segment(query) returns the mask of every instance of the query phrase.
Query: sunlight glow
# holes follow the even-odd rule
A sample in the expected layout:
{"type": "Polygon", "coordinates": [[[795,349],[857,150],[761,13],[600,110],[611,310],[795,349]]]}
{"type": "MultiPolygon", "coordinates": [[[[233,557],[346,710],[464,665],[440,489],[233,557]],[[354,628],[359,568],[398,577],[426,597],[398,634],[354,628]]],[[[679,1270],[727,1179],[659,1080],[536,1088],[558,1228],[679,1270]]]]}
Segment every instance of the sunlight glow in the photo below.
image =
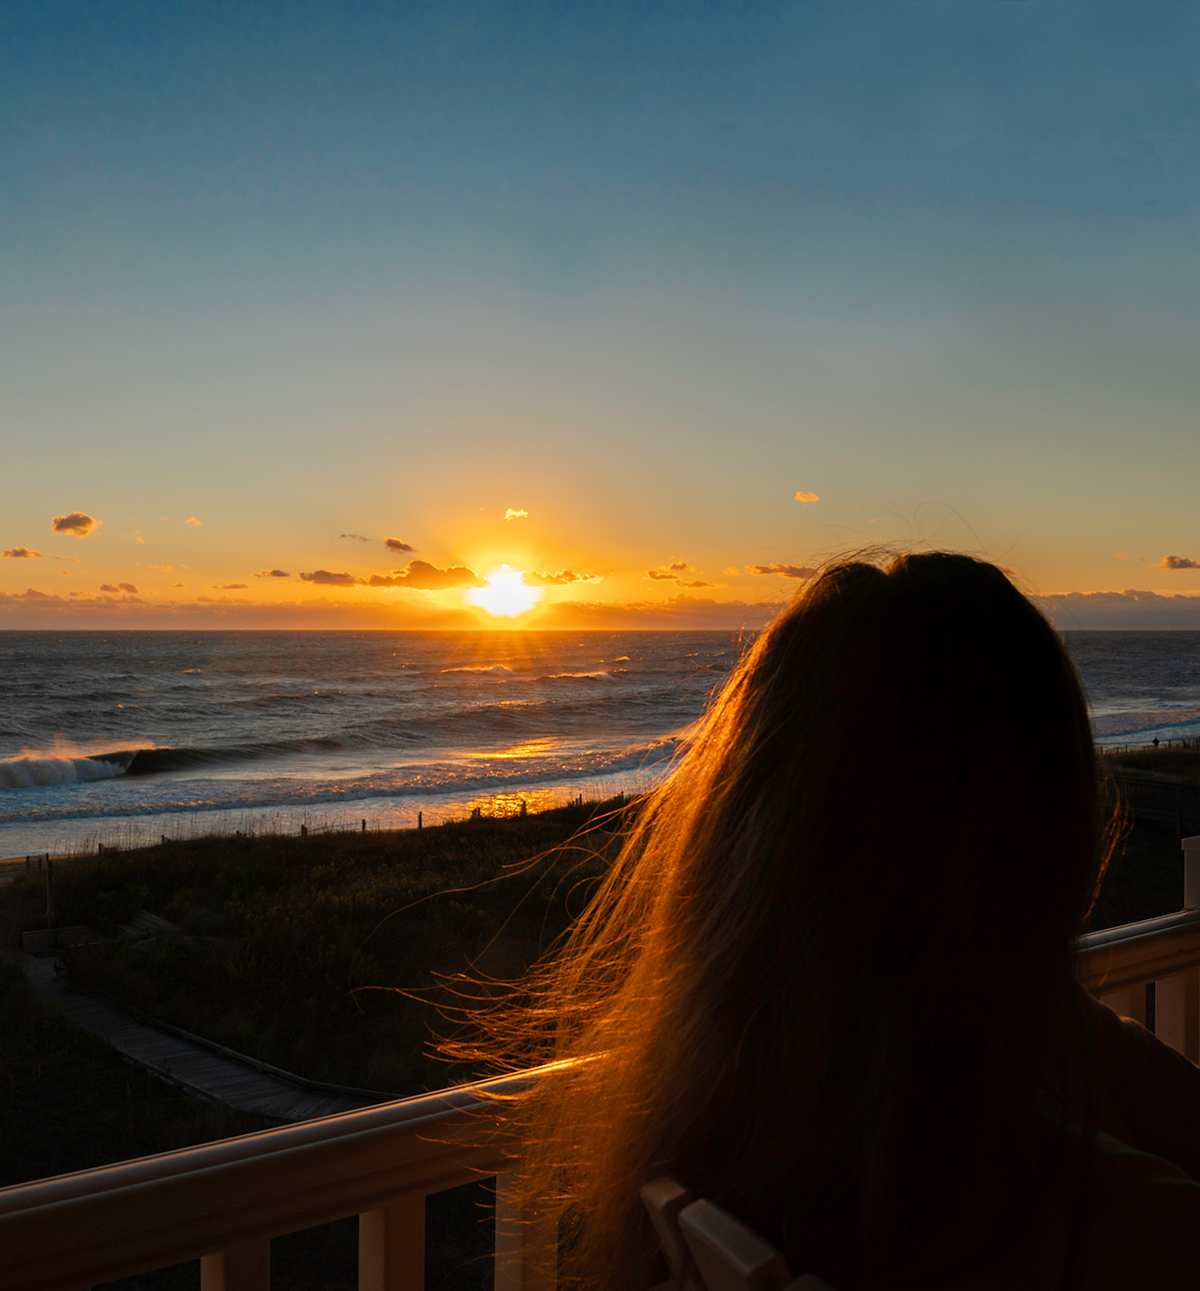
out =
{"type": "Polygon", "coordinates": [[[503,564],[485,574],[488,586],[466,590],[465,597],[468,603],[480,607],[493,616],[515,618],[531,609],[541,599],[542,593],[541,589],[526,586],[522,581],[524,571],[503,564]]]}

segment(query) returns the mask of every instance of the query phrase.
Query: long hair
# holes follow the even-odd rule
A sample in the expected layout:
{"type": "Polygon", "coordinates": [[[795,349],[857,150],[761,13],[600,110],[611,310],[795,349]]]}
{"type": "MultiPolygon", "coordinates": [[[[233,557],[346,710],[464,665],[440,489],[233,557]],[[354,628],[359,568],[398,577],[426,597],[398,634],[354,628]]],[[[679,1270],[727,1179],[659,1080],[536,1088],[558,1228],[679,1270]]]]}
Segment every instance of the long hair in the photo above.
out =
{"type": "Polygon", "coordinates": [[[622,853],[560,954],[529,981],[531,1005],[487,1024],[512,1063],[587,1058],[515,1103],[509,1114],[528,1145],[521,1171],[527,1196],[558,1226],[560,1276],[576,1287],[649,1286],[654,1245],[637,1200],[640,1183],[666,1172],[733,1211],[790,1254],[797,1272],[815,1268],[839,1286],[899,1285],[949,1273],[986,1256],[1026,1222],[1055,1175],[1036,1111],[1040,1092],[1071,1087],[1077,1035],[1069,946],[1099,882],[1095,755],[1081,686],[1058,635],[997,567],[965,556],[937,553],[899,556],[885,568],[855,560],[827,568],[756,642],[723,689],[673,773],[644,806],[622,853]]]}

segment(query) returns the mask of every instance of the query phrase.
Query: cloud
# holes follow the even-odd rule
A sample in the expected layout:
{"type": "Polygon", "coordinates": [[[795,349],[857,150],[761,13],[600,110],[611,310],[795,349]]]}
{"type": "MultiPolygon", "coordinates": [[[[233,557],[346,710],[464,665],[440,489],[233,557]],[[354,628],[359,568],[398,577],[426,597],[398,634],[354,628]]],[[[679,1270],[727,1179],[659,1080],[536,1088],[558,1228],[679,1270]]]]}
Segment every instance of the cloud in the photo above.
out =
{"type": "Polygon", "coordinates": [[[777,575],[789,578],[804,580],[813,577],[817,572],[816,568],[779,563],[746,566],[747,572],[758,575],[777,575]]]}
{"type": "Polygon", "coordinates": [[[290,577],[288,573],[279,569],[264,570],[254,574],[255,578],[285,578],[290,577]]]}
{"type": "Polygon", "coordinates": [[[519,509],[507,508],[504,517],[505,521],[520,518],[527,518],[529,514],[527,510],[519,509]]]}
{"type": "Polygon", "coordinates": [[[389,576],[373,575],[367,580],[359,580],[364,584],[373,587],[400,587],[421,590],[441,590],[473,588],[487,586],[486,580],[465,566],[453,566],[443,570],[421,560],[412,560],[404,571],[394,571],[389,576]]]}
{"type": "Polygon", "coordinates": [[[577,582],[602,582],[602,576],[577,573],[566,569],[553,573],[538,573],[534,571],[525,571],[522,576],[522,581],[525,585],[534,587],[571,584],[577,582]]]}
{"type": "Polygon", "coordinates": [[[687,582],[680,580],[677,585],[682,588],[704,588],[713,587],[714,584],[700,580],[687,582]]]}
{"type": "Polygon", "coordinates": [[[118,584],[107,583],[100,586],[100,591],[106,593],[114,594],[118,592],[123,592],[131,594],[137,594],[139,590],[135,585],[127,582],[123,582],[118,584]]]}
{"type": "Polygon", "coordinates": [[[1131,558],[1130,553],[1117,552],[1114,554],[1116,559],[1121,560],[1126,560],[1131,558]]]}
{"type": "MultiPolygon", "coordinates": [[[[217,598],[146,601],[138,597],[91,594],[49,594],[31,589],[28,593],[14,595],[0,592],[0,626],[33,630],[72,627],[137,627],[166,629],[224,627],[255,629],[468,629],[476,632],[480,626],[474,610],[442,605],[416,598],[363,598],[321,594],[315,589],[294,600],[261,601],[224,594],[217,598]]],[[[785,607],[782,603],[719,602],[682,592],[667,599],[625,604],[564,600],[544,603],[544,617],[538,625],[566,630],[595,629],[757,629],[785,607]]],[[[1200,612],[1200,597],[1190,603],[1200,612]]]]}
{"type": "Polygon", "coordinates": [[[363,543],[368,543],[372,540],[362,535],[355,533],[342,533],[339,538],[354,540],[363,543]]]}
{"type": "Polygon", "coordinates": [[[1064,629],[1120,630],[1125,629],[1200,629],[1200,597],[1181,594],[1166,595],[1147,590],[1127,589],[1123,591],[1080,592],[1040,595],[1031,598],[1049,615],[1057,628],[1064,629]]]}
{"type": "Polygon", "coordinates": [[[173,589],[178,589],[185,588],[187,584],[181,583],[178,583],[171,585],[173,589]]]}
{"type": "Polygon", "coordinates": [[[103,522],[82,511],[74,511],[65,515],[52,517],[52,530],[57,533],[69,533],[78,538],[84,538],[103,522]]]}
{"type": "Polygon", "coordinates": [[[3,551],[3,558],[25,559],[26,558],[41,558],[42,553],[23,546],[11,548],[3,551]]]}
{"type": "Polygon", "coordinates": [[[187,525],[195,527],[202,527],[203,522],[194,516],[190,516],[185,522],[187,525]]]}
{"type": "Polygon", "coordinates": [[[319,585],[338,586],[353,586],[360,581],[348,572],[335,572],[319,569],[309,573],[300,572],[299,576],[302,581],[319,585]]]}
{"type": "Polygon", "coordinates": [[[802,491],[797,491],[794,496],[794,500],[806,504],[820,500],[819,496],[815,493],[802,491]]]}
{"type": "Polygon", "coordinates": [[[151,564],[146,567],[165,573],[175,572],[170,564],[151,564]]]}
{"type": "Polygon", "coordinates": [[[216,585],[215,590],[247,590],[249,585],[242,583],[230,583],[222,585],[216,585]]]}
{"type": "Polygon", "coordinates": [[[1183,570],[1200,569],[1200,562],[1188,558],[1172,555],[1166,555],[1160,562],[1147,566],[1150,568],[1168,570],[1183,570]]]}
{"type": "Polygon", "coordinates": [[[386,537],[384,541],[387,548],[392,551],[408,553],[415,550],[412,546],[397,538],[391,537],[386,537]]]}
{"type": "Polygon", "coordinates": [[[734,577],[739,575],[740,571],[736,566],[731,566],[724,569],[722,572],[726,577],[734,577]]]}
{"type": "Polygon", "coordinates": [[[486,586],[486,581],[473,571],[463,566],[453,566],[446,569],[439,569],[424,561],[414,560],[402,571],[393,571],[387,575],[372,575],[367,578],[359,578],[349,573],[318,570],[308,573],[300,572],[299,577],[306,582],[330,586],[365,586],[375,588],[407,588],[419,590],[444,590],[486,586]]]}
{"type": "Polygon", "coordinates": [[[647,571],[646,577],[652,580],[659,581],[677,581],[677,574],[652,569],[647,571]]]}
{"type": "Polygon", "coordinates": [[[684,571],[690,568],[686,561],[677,561],[672,563],[667,567],[671,571],[684,571]]]}

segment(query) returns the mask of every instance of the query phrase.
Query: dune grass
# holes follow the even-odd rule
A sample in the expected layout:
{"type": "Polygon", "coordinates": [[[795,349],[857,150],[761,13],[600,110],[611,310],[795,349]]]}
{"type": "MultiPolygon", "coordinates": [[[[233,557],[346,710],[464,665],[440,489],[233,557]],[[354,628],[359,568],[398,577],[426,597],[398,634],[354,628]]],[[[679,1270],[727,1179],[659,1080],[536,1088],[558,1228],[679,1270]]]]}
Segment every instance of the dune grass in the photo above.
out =
{"type": "MultiPolygon", "coordinates": [[[[71,980],[143,1016],[175,1025],[313,1079],[404,1095],[440,1087],[471,1076],[430,1056],[430,1037],[448,1028],[439,1010],[455,1001],[447,980],[464,973],[479,980],[519,978],[583,908],[619,837],[618,820],[604,804],[563,808],[522,819],[485,819],[397,833],[199,839],[60,865],[54,881],[58,923],[89,925],[104,937],[103,943],[65,955],[71,980]],[[117,925],[142,908],[178,924],[181,931],[138,941],[117,935],[117,925]]],[[[44,881],[35,875],[10,885],[0,896],[7,943],[14,944],[20,929],[44,926],[44,881]]]]}
{"type": "Polygon", "coordinates": [[[1200,782],[1200,749],[1163,746],[1158,749],[1144,749],[1104,754],[1101,759],[1101,765],[1135,772],[1169,776],[1194,782],[1200,782]]]}

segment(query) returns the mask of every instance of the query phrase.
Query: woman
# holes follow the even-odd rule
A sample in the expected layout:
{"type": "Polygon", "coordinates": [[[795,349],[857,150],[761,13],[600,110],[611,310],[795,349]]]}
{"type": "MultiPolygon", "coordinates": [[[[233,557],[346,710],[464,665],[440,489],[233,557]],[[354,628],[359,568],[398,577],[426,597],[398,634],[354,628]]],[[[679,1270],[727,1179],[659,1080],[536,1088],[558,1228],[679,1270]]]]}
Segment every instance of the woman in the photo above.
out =
{"type": "Polygon", "coordinates": [[[1179,1233],[1200,1220],[1200,1191],[1182,1170],[1200,1170],[1200,1080],[1192,1066],[1083,996],[1073,983],[1071,942],[1096,893],[1103,865],[1092,736],[1080,683],[1056,633],[997,567],[957,554],[903,555],[884,569],[860,560],[829,567],[759,639],[718,697],[685,757],[643,809],[633,836],[559,958],[534,981],[534,1004],[521,1014],[510,1061],[581,1058],[512,1108],[529,1146],[523,1184],[558,1219],[560,1276],[579,1286],[639,1288],[662,1276],[637,1195],[641,1182],[667,1173],[735,1214],[784,1251],[794,1272],[816,1272],[837,1288],[1127,1285],[1104,1214],[1152,1226],[1149,1285],[1174,1286],[1179,1233]],[[1118,1151],[1098,1128],[1183,1166],[1118,1151]],[[1171,1102],[1164,1116],[1142,1107],[1148,1088],[1171,1102]]]}

